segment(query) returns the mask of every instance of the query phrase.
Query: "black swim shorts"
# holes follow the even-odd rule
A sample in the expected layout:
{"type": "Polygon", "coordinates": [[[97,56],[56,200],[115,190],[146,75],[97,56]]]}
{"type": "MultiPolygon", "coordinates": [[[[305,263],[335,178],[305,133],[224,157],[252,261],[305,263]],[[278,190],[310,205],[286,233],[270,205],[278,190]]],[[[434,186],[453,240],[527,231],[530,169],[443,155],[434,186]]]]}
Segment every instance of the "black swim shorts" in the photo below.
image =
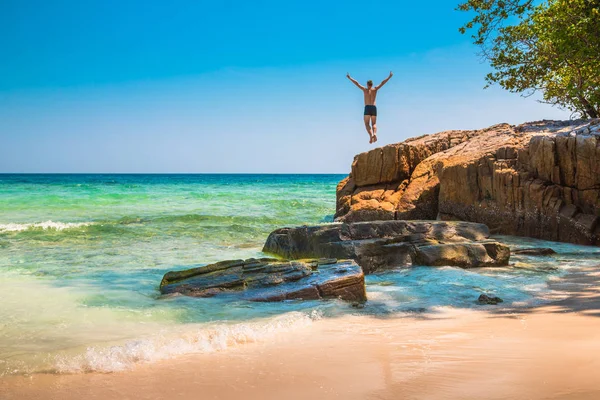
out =
{"type": "Polygon", "coordinates": [[[377,109],[375,105],[365,105],[364,111],[364,115],[377,116],[377,109]]]}

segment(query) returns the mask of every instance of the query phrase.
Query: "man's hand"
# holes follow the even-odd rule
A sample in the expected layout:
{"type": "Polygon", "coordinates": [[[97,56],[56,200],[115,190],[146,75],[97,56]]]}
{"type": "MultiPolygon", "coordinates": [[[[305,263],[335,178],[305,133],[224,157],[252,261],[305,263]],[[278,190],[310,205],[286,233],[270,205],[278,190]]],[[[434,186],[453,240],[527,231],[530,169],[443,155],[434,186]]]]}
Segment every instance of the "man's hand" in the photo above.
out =
{"type": "Polygon", "coordinates": [[[351,79],[351,77],[349,73],[347,73],[346,77],[349,79],[351,79]]]}
{"type": "Polygon", "coordinates": [[[389,75],[390,79],[393,75],[393,73],[391,70],[389,75]]]}

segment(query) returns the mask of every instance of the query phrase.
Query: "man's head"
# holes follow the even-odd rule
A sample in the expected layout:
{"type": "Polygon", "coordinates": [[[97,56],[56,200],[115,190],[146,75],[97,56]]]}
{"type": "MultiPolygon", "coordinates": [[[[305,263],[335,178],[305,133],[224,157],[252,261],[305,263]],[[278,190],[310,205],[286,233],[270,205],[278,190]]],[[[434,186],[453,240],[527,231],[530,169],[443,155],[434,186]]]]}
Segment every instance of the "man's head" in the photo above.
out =
{"type": "Polygon", "coordinates": [[[367,83],[367,87],[370,88],[373,86],[373,82],[372,80],[368,80],[367,83]]]}

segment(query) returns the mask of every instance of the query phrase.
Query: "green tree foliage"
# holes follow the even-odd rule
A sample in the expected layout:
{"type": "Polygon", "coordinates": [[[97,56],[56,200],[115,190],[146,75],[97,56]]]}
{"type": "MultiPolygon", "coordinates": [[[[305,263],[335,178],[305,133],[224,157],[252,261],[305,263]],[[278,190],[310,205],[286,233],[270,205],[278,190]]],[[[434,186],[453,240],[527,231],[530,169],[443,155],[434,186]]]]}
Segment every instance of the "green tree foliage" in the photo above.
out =
{"type": "Polygon", "coordinates": [[[538,4],[532,0],[468,0],[458,6],[458,10],[475,12],[474,18],[459,29],[462,34],[472,30],[474,43],[480,46],[482,56],[489,61],[494,70],[486,76],[487,86],[496,83],[511,92],[528,96],[538,91],[542,93],[543,102],[565,108],[584,117],[600,118],[600,0],[548,0],[538,4]]]}

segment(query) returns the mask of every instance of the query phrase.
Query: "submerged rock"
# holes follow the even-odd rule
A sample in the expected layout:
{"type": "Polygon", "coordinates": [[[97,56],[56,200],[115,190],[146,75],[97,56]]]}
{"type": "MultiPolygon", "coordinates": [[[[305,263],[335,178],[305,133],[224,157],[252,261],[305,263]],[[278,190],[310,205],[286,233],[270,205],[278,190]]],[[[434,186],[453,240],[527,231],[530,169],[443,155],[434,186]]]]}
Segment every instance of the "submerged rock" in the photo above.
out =
{"type": "Polygon", "coordinates": [[[495,296],[488,296],[484,294],[481,294],[478,299],[478,302],[481,304],[495,305],[503,302],[504,301],[500,298],[495,296]]]}
{"type": "Polygon", "coordinates": [[[528,248],[526,249],[521,249],[513,250],[512,253],[515,254],[524,255],[541,256],[545,256],[557,254],[553,249],[549,248],[528,248]]]}
{"type": "Polygon", "coordinates": [[[336,220],[347,222],[383,220],[437,219],[470,221],[487,224],[492,232],[588,245],[600,245],[600,119],[587,120],[531,122],[517,126],[502,124],[479,130],[449,131],[418,137],[358,154],[353,161],[350,175],[338,184],[337,191],[336,220]]]}
{"type": "Polygon", "coordinates": [[[465,268],[508,265],[510,251],[508,247],[497,242],[489,240],[489,230],[485,225],[465,222],[439,221],[375,221],[371,222],[341,223],[326,225],[278,229],[270,234],[263,249],[264,252],[278,255],[286,258],[327,257],[354,259],[367,274],[378,270],[411,265],[444,266],[457,266],[465,268]]]}
{"type": "Polygon", "coordinates": [[[366,301],[364,275],[360,267],[352,260],[327,259],[284,261],[271,258],[223,261],[205,266],[181,271],[172,271],[165,274],[160,285],[161,294],[177,293],[194,297],[209,297],[225,294],[237,295],[243,299],[253,301],[278,301],[295,299],[312,300],[334,298],[350,301],[366,301]]]}

